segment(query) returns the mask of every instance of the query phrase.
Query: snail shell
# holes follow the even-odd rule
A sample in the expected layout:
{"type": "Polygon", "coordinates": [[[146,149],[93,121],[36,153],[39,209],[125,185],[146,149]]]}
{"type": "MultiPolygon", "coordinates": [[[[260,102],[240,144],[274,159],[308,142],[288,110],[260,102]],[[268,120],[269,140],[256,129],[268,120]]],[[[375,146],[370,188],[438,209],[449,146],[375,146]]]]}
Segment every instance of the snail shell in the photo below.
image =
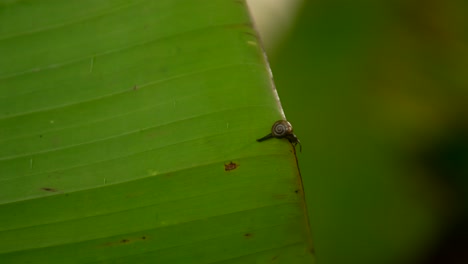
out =
{"type": "Polygon", "coordinates": [[[293,135],[293,130],[292,126],[288,121],[284,120],[279,120],[274,123],[272,127],[272,132],[271,132],[273,137],[280,138],[289,137],[287,136],[293,135]]]}

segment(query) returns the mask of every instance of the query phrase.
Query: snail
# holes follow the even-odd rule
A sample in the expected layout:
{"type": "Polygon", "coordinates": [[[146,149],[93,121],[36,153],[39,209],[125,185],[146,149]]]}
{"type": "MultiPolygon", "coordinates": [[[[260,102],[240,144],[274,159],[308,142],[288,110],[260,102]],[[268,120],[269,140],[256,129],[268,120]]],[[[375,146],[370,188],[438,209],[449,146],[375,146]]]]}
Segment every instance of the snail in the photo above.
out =
{"type": "Polygon", "coordinates": [[[262,138],[256,140],[259,142],[272,138],[284,138],[288,139],[288,141],[294,145],[294,148],[298,143],[299,144],[301,153],[302,151],[302,146],[299,140],[293,132],[293,130],[292,126],[288,121],[284,120],[277,120],[273,125],[271,131],[271,133],[262,138]]]}

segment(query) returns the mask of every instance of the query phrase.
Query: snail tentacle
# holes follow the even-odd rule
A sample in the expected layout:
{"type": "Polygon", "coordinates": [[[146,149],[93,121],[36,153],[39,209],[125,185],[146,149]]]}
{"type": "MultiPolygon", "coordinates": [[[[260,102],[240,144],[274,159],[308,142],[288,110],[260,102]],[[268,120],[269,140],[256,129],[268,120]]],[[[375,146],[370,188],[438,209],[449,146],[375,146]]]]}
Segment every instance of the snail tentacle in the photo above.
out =
{"type": "Polygon", "coordinates": [[[299,143],[300,148],[300,152],[302,152],[302,146],[300,141],[294,133],[293,133],[289,135],[288,134],[287,139],[290,140],[288,141],[294,145],[295,148],[299,143]]]}

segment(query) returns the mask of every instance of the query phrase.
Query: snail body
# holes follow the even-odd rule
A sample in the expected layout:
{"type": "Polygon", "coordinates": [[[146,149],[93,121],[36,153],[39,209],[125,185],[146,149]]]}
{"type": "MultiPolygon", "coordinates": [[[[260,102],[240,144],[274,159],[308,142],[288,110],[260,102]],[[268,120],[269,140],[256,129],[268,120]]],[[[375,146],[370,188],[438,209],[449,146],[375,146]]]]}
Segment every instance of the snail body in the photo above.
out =
{"type": "Polygon", "coordinates": [[[300,149],[302,152],[302,147],[299,140],[293,132],[293,130],[292,126],[288,121],[284,120],[277,120],[273,125],[271,131],[271,133],[262,138],[256,140],[259,142],[261,142],[270,138],[287,138],[289,142],[293,144],[295,147],[298,143],[300,145],[300,149]]]}

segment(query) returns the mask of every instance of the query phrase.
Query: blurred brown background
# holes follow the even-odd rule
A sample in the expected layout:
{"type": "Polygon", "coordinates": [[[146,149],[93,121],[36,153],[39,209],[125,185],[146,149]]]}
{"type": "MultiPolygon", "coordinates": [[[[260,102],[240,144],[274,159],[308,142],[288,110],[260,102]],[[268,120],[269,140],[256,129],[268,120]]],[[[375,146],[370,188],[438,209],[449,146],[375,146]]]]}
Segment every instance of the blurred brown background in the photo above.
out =
{"type": "Polygon", "coordinates": [[[323,264],[352,263],[409,263],[413,264],[452,263],[468,263],[468,1],[427,1],[415,0],[353,1],[249,0],[253,15],[265,45],[284,110],[303,146],[303,152],[298,154],[306,195],[318,263],[323,264]]]}

